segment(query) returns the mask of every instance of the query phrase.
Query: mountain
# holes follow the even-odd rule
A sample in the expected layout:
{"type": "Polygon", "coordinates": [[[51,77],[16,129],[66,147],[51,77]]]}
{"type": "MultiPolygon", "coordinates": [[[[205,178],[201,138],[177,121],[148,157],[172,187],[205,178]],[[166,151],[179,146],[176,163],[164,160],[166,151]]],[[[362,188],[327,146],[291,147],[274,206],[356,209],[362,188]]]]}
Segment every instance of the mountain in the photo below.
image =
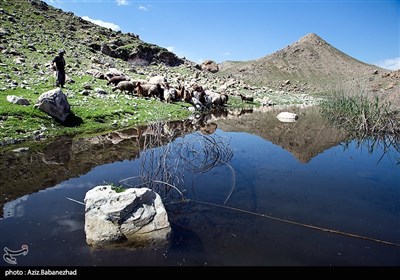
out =
{"type": "Polygon", "coordinates": [[[360,61],[355,59],[332,46],[316,34],[310,33],[300,39],[296,42],[274,53],[255,60],[239,62],[229,61],[221,63],[219,66],[221,74],[228,75],[256,85],[264,85],[294,91],[317,92],[321,93],[340,88],[346,90],[350,88],[355,88],[364,89],[374,92],[390,92],[399,91],[399,85],[400,71],[394,71],[392,72],[360,61]]]}

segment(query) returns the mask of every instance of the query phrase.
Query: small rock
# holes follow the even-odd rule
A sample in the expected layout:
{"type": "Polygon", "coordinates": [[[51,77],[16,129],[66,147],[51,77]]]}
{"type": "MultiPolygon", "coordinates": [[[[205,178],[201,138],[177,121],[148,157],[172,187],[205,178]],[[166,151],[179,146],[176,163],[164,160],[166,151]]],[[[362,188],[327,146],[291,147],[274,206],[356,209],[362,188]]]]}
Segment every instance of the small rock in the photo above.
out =
{"type": "Polygon", "coordinates": [[[277,115],[278,120],[280,120],[282,122],[294,122],[298,119],[298,115],[294,113],[288,112],[282,112],[277,115]]]}
{"type": "Polygon", "coordinates": [[[36,51],[36,49],[34,45],[32,44],[28,44],[27,48],[32,51],[36,51]]]}
{"type": "Polygon", "coordinates": [[[100,88],[95,88],[95,92],[98,94],[105,95],[108,93],[106,91],[100,88]]]}
{"type": "Polygon", "coordinates": [[[92,86],[90,84],[86,83],[83,85],[83,88],[86,90],[92,90],[92,86]]]}
{"type": "Polygon", "coordinates": [[[12,95],[8,95],[7,97],[7,101],[10,101],[8,102],[20,105],[30,105],[30,101],[25,98],[12,95]]]}
{"type": "Polygon", "coordinates": [[[24,152],[29,150],[29,147],[23,147],[19,148],[18,148],[11,151],[18,153],[24,152]]]}

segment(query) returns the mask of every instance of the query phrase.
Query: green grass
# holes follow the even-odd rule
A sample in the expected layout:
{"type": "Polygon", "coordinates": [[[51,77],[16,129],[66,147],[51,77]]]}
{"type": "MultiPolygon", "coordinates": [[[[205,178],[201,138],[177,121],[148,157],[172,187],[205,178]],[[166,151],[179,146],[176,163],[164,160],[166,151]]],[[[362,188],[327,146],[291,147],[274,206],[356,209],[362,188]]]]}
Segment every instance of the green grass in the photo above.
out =
{"type": "Polygon", "coordinates": [[[66,85],[66,88],[62,90],[68,97],[68,101],[71,106],[71,111],[84,122],[80,125],[75,127],[66,127],[56,121],[33,106],[38,98],[39,94],[54,88],[50,81],[42,85],[32,86],[32,89],[9,89],[4,91],[0,91],[0,124],[1,128],[0,133],[0,143],[10,139],[21,140],[31,138],[40,133],[47,137],[61,135],[88,134],[145,124],[160,120],[174,120],[186,118],[191,114],[186,108],[188,106],[181,103],[170,104],[164,103],[154,99],[144,99],[118,92],[112,92],[111,87],[107,86],[105,80],[97,80],[87,76],[77,77],[73,77],[75,83],[66,85]],[[27,98],[32,104],[28,106],[17,105],[10,103],[6,100],[7,95],[14,95],[27,98]],[[92,88],[101,88],[109,93],[104,96],[97,95],[93,89],[87,97],[80,94],[85,83],[91,84],[92,88]]]}
{"type": "Polygon", "coordinates": [[[390,103],[381,103],[378,97],[368,98],[362,94],[353,94],[345,93],[342,91],[337,91],[330,95],[330,98],[321,102],[322,113],[335,124],[347,130],[364,134],[365,135],[390,134],[400,136],[400,111],[391,108],[390,103]]]}
{"type": "Polygon", "coordinates": [[[228,108],[235,109],[244,109],[249,108],[258,107],[261,105],[260,103],[256,101],[252,102],[243,102],[240,97],[236,96],[229,96],[228,104],[228,108]]]}
{"type": "Polygon", "coordinates": [[[126,191],[126,187],[125,189],[124,187],[120,185],[116,186],[117,185],[112,184],[111,189],[115,191],[117,193],[121,193],[125,191],[126,191]]]}

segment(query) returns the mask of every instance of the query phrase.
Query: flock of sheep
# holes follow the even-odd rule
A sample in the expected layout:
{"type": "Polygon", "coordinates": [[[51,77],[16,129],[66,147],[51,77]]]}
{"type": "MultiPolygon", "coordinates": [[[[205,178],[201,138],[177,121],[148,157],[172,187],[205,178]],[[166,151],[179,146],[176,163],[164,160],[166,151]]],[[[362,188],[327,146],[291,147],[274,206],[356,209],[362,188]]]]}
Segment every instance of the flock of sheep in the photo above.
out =
{"type": "Polygon", "coordinates": [[[132,94],[136,93],[139,97],[152,97],[160,99],[161,101],[172,102],[183,101],[192,104],[195,108],[200,110],[206,108],[222,106],[228,102],[228,95],[224,93],[217,93],[210,90],[206,90],[201,86],[195,83],[185,89],[185,85],[179,85],[175,87],[170,86],[165,77],[161,76],[156,76],[152,77],[148,80],[132,80],[128,77],[124,75],[117,75],[109,74],[104,77],[108,80],[108,85],[115,85],[112,89],[113,91],[118,90],[132,94]]]}

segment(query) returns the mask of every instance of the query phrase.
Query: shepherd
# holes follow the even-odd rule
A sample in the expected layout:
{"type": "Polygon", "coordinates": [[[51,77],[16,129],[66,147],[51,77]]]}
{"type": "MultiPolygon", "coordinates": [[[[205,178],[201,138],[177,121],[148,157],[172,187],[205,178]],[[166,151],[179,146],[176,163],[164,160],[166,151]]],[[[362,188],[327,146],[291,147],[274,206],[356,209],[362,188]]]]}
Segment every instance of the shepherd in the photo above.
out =
{"type": "Polygon", "coordinates": [[[57,72],[57,79],[56,84],[57,88],[59,85],[62,89],[64,87],[65,81],[66,80],[65,67],[66,63],[64,57],[65,51],[66,50],[62,49],[60,51],[59,49],[58,55],[53,59],[52,63],[55,68],[55,69],[57,72]]]}

